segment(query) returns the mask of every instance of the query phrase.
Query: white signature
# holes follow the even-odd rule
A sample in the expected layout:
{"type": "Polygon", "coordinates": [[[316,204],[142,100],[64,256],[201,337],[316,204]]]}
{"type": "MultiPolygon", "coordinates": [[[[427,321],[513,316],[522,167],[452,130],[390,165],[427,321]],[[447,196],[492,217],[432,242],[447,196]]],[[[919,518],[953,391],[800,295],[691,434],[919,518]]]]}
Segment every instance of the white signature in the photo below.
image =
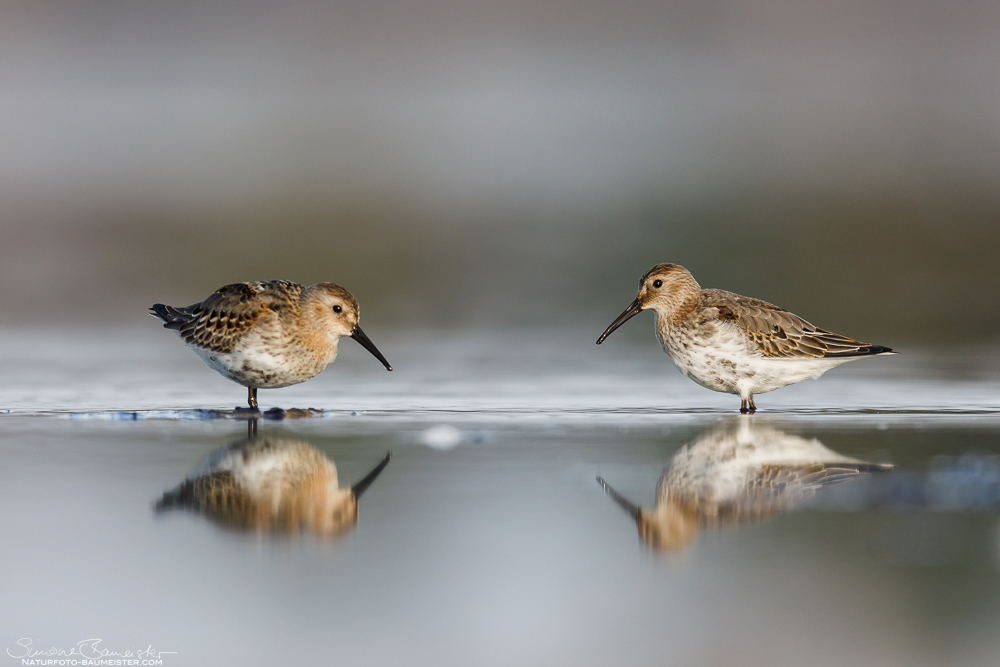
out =
{"type": "Polygon", "coordinates": [[[99,646],[103,639],[88,639],[77,642],[74,647],[67,649],[59,649],[54,647],[43,649],[35,648],[31,638],[21,638],[16,641],[18,647],[12,652],[12,648],[7,648],[7,654],[13,658],[56,657],[67,657],[76,656],[89,660],[98,660],[110,658],[149,659],[159,659],[164,655],[175,655],[177,652],[155,650],[150,644],[144,649],[131,649],[123,651],[116,651],[99,646]]]}

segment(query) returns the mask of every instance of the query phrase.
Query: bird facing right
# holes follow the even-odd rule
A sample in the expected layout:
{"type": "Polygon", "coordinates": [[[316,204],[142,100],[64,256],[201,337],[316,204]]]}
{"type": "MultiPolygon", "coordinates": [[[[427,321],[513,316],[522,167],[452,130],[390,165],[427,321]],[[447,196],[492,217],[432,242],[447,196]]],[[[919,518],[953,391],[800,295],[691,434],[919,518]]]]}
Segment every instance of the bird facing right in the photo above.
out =
{"type": "Polygon", "coordinates": [[[336,465],[324,453],[306,441],[252,437],[211,452],[189,478],[173,490],[166,492],[156,506],[157,513],[176,508],[187,508],[203,514],[222,526],[261,532],[309,532],[322,537],[334,536],[352,528],[357,521],[359,498],[388,464],[391,457],[388,453],[376,467],[351,488],[340,487],[336,465]]]}
{"type": "Polygon", "coordinates": [[[248,402],[251,409],[258,410],[257,388],[281,388],[306,381],[324,370],[337,356],[340,338],[346,336],[355,339],[391,371],[392,367],[359,326],[359,304],[346,289],[331,283],[320,283],[307,287],[284,279],[227,284],[201,302],[181,308],[154,303],[149,312],[162,321],[165,328],[174,330],[210,367],[229,379],[248,388],[248,402]]]}
{"type": "Polygon", "coordinates": [[[753,395],[771,391],[807,379],[816,379],[831,368],[861,357],[896,353],[892,348],[865,343],[817,327],[790,312],[766,302],[717,289],[703,289],[685,267],[669,263],[654,266],[640,278],[637,297],[597,340],[598,345],[625,322],[645,309],[655,311],[656,334],[663,348],[682,374],[708,389],[740,395],[742,413],[756,411],[753,395]]]}

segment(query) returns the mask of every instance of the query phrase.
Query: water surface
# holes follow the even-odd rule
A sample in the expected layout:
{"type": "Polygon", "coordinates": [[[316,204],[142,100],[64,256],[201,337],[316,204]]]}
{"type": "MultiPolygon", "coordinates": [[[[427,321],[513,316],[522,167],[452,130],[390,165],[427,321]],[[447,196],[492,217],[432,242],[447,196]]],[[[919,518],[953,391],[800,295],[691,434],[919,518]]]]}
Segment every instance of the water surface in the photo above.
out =
{"type": "Polygon", "coordinates": [[[825,378],[759,397],[760,414],[736,416],[737,398],[710,393],[679,377],[656,349],[603,346],[571,333],[556,347],[501,335],[449,339],[424,333],[376,338],[397,371],[387,374],[357,346],[312,383],[261,394],[262,407],[316,407],[324,416],[258,423],[259,436],[302,444],[335,464],[341,487],[355,484],[390,451],[393,459],[358,501],[357,521],[334,535],[285,527],[224,525],[196,508],[156,512],[156,501],[196,472],[206,457],[247,437],[247,421],[201,418],[195,408],[229,409],[243,401],[243,390],[220,379],[174,341],[95,333],[71,340],[56,332],[4,333],[8,381],[0,392],[0,493],[2,497],[0,640],[15,654],[22,637],[38,646],[67,648],[96,636],[113,650],[151,646],[166,652],[162,664],[424,664],[428,665],[771,664],[990,665],[1000,649],[1000,405],[995,354],[923,351],[838,369],[825,378]],[[660,550],[641,538],[637,523],[595,481],[599,475],[638,507],[655,508],[657,483],[679,450],[743,431],[770,443],[776,439],[894,468],[829,486],[755,520],[703,521],[685,543],[660,550]]]}

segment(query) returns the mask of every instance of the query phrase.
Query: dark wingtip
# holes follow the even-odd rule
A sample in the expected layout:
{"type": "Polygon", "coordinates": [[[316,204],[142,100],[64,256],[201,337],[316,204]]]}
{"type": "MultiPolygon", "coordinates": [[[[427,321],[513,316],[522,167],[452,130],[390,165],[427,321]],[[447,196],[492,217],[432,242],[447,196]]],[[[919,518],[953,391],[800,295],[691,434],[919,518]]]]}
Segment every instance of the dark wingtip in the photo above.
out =
{"type": "Polygon", "coordinates": [[[164,492],[162,496],[154,505],[154,513],[160,514],[176,508],[180,508],[184,506],[190,493],[190,484],[186,481],[174,489],[164,492]]]}
{"type": "Polygon", "coordinates": [[[189,313],[184,309],[180,309],[163,304],[157,303],[151,306],[148,310],[151,315],[159,319],[164,324],[164,328],[177,329],[188,319],[189,313]]]}
{"type": "Polygon", "coordinates": [[[829,352],[823,356],[830,357],[849,357],[868,356],[884,354],[899,354],[899,352],[885,346],[877,345],[867,345],[853,350],[841,352],[829,352]]]}

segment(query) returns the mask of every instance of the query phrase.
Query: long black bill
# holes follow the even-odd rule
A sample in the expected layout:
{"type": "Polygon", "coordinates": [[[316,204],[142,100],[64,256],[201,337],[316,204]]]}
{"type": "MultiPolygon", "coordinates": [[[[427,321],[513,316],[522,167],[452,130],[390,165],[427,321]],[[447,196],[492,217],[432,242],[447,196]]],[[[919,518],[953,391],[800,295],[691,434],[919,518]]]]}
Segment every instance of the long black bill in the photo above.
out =
{"type": "Polygon", "coordinates": [[[383,364],[388,371],[393,370],[389,363],[374,344],[362,330],[360,326],[356,325],[350,337],[357,341],[383,364]]]}
{"type": "Polygon", "coordinates": [[[636,298],[621,315],[618,316],[604,332],[597,341],[598,346],[612,333],[624,323],[642,311],[638,297],[636,298]]]}
{"type": "Polygon", "coordinates": [[[640,519],[640,508],[626,499],[606,483],[602,477],[598,476],[597,480],[608,495],[638,522],[640,519]]]}
{"type": "Polygon", "coordinates": [[[391,453],[387,453],[377,466],[362,479],[353,486],[351,490],[356,499],[360,497],[381,473],[388,464],[391,458],[391,453]]]}

